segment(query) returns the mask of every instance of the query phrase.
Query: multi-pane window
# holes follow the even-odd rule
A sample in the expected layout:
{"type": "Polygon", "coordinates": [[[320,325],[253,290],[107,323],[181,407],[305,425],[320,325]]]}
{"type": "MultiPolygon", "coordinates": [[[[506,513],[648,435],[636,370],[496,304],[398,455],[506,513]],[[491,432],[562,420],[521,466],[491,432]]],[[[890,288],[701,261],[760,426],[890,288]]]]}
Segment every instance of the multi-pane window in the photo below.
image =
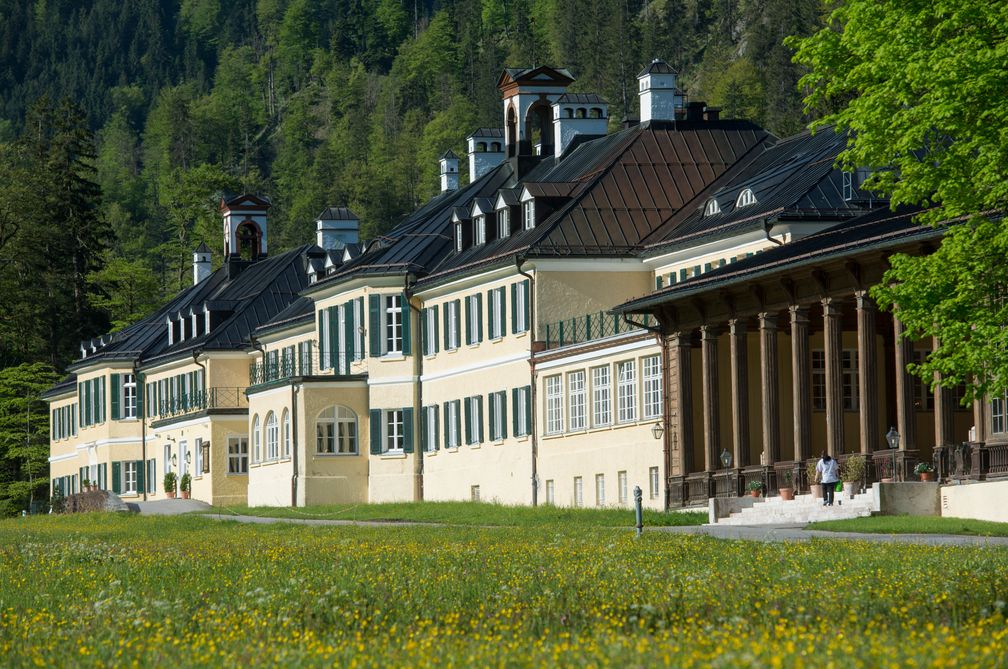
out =
{"type": "Polygon", "coordinates": [[[660,416],[662,411],[661,374],[659,356],[655,355],[642,358],[643,409],[643,418],[655,418],[660,416]]]}
{"type": "Polygon", "coordinates": [[[424,336],[425,346],[424,355],[431,355],[435,353],[437,349],[437,308],[428,308],[424,310],[424,336]]]}
{"type": "Polygon", "coordinates": [[[503,239],[509,236],[509,211],[506,207],[497,211],[497,233],[498,239],[503,239]]]}
{"type": "Polygon", "coordinates": [[[596,493],[596,506],[600,507],[605,505],[605,485],[604,474],[599,473],[595,475],[596,493]]]}
{"type": "Polygon", "coordinates": [[[858,361],[858,352],[855,350],[843,350],[841,358],[841,366],[843,401],[844,409],[848,411],[857,411],[859,407],[858,361]]]}
{"type": "Polygon", "coordinates": [[[474,222],[474,232],[475,234],[474,245],[483,245],[486,241],[486,215],[480,215],[475,217],[474,222]]]}
{"type": "Polygon", "coordinates": [[[991,401],[991,430],[992,434],[1008,432],[1008,419],[1005,418],[1008,414],[1007,407],[1008,409],[1008,394],[998,397],[994,397],[991,401]]]}
{"type": "Polygon", "coordinates": [[[563,401],[562,378],[559,374],[554,376],[546,377],[545,381],[546,391],[546,434],[556,434],[563,431],[563,401]]]}
{"type": "Polygon", "coordinates": [[[513,284],[513,309],[514,321],[513,328],[515,333],[519,333],[526,332],[529,328],[529,284],[528,280],[513,284]]]}
{"type": "Polygon", "coordinates": [[[463,243],[463,231],[462,222],[455,223],[455,248],[456,252],[461,252],[463,243]]]}
{"type": "Polygon", "coordinates": [[[611,424],[611,399],[610,370],[608,366],[592,367],[592,398],[593,402],[592,425],[596,427],[611,424]]]}
{"type": "Polygon", "coordinates": [[[477,483],[477,485],[471,485],[471,501],[476,502],[480,502],[480,487],[477,483]]]}
{"type": "Polygon", "coordinates": [[[446,437],[446,448],[457,448],[460,443],[460,402],[458,400],[445,403],[444,408],[445,429],[446,437]]]}
{"type": "Polygon", "coordinates": [[[514,433],[516,437],[525,436],[529,434],[531,429],[531,416],[530,412],[531,390],[529,386],[521,387],[513,390],[514,400],[513,418],[514,424],[514,433]]]}
{"type": "Polygon", "coordinates": [[[122,418],[135,418],[137,409],[137,393],[136,378],[134,374],[123,374],[123,401],[122,418]]]}
{"type": "Polygon", "coordinates": [[[454,350],[458,348],[460,343],[460,304],[458,300],[447,302],[444,306],[446,323],[446,350],[454,350]]]}
{"type": "Polygon", "coordinates": [[[123,463],[124,469],[124,493],[136,493],[137,489],[138,465],[140,461],[127,461],[123,463]]]}
{"type": "Polygon", "coordinates": [[[344,455],[354,455],[358,453],[357,440],[357,419],[353,411],[343,406],[334,406],[323,410],[319,415],[316,422],[316,439],[317,443],[316,452],[325,455],[339,454],[344,455]]]}
{"type": "Polygon", "coordinates": [[[290,413],[286,408],[283,414],[282,424],[283,438],[283,457],[288,458],[291,456],[291,430],[290,413]]]}
{"type": "Polygon", "coordinates": [[[253,448],[253,462],[259,462],[261,459],[261,437],[260,420],[258,415],[254,415],[252,426],[253,448]]]}
{"type": "Polygon", "coordinates": [[[627,504],[628,500],[627,473],[626,471],[618,471],[618,499],[620,504],[623,505],[627,504]]]}
{"type": "Polygon", "coordinates": [[[274,460],[278,458],[279,450],[279,430],[277,418],[275,413],[271,411],[267,415],[265,422],[266,460],[274,460]]]}
{"type": "Polygon", "coordinates": [[[571,431],[583,430],[586,426],[586,402],[585,373],[582,369],[577,371],[571,372],[567,375],[568,393],[568,429],[571,431]]]}
{"type": "Polygon", "coordinates": [[[482,294],[478,294],[466,297],[467,344],[472,345],[480,343],[482,339],[482,294]]]}
{"type": "Polygon", "coordinates": [[[657,499],[659,496],[659,468],[656,466],[649,468],[649,491],[650,499],[657,499]]]}
{"type": "Polygon", "coordinates": [[[822,350],[813,350],[811,353],[811,374],[812,408],[815,410],[824,411],[826,407],[826,383],[825,360],[825,352],[822,350]]]}
{"type": "MultiPolygon", "coordinates": [[[[914,405],[917,410],[925,411],[929,411],[933,409],[934,394],[930,385],[917,375],[913,375],[912,382],[914,405]]],[[[911,362],[919,365],[925,363],[930,351],[925,350],[913,350],[911,357],[911,362]]]]}
{"type": "Polygon", "coordinates": [[[230,437],[228,440],[228,474],[247,474],[248,470],[248,440],[244,437],[230,437]]]}
{"type": "Polygon", "coordinates": [[[478,444],[483,442],[483,408],[482,397],[478,395],[466,398],[466,440],[466,444],[478,444]]]}
{"type": "Polygon", "coordinates": [[[637,420],[637,394],[635,362],[631,360],[617,363],[618,385],[617,389],[618,395],[618,421],[622,423],[637,420]]]}
{"type": "Polygon", "coordinates": [[[489,303],[488,307],[489,335],[490,339],[498,339],[503,337],[505,333],[505,293],[504,288],[498,288],[489,291],[488,296],[489,303]]]}
{"type": "Polygon", "coordinates": [[[203,472],[203,440],[200,438],[196,438],[194,447],[195,465],[194,473],[197,478],[201,477],[203,472]]]}
{"type": "Polygon", "coordinates": [[[397,353],[402,351],[403,323],[403,311],[400,295],[385,295],[384,299],[385,321],[385,353],[397,353]]]}
{"type": "Polygon", "coordinates": [[[574,498],[573,502],[575,507],[583,507],[583,484],[582,477],[578,476],[574,478],[574,498]]]}
{"type": "Polygon", "coordinates": [[[523,202],[523,227],[527,230],[535,227],[535,204],[533,198],[523,202]]]}
{"type": "Polygon", "coordinates": [[[545,503],[550,505],[555,504],[555,481],[551,479],[546,481],[546,488],[545,486],[546,498],[545,503]]]}
{"type": "Polygon", "coordinates": [[[438,407],[435,405],[424,408],[424,450],[428,452],[433,452],[438,450],[438,407]]]}
{"type": "Polygon", "coordinates": [[[404,447],[404,417],[402,409],[394,409],[385,411],[385,439],[384,443],[385,447],[385,451],[402,451],[404,447]]]}
{"type": "Polygon", "coordinates": [[[507,437],[506,428],[506,393],[503,391],[489,394],[489,401],[491,441],[501,441],[507,437]]]}

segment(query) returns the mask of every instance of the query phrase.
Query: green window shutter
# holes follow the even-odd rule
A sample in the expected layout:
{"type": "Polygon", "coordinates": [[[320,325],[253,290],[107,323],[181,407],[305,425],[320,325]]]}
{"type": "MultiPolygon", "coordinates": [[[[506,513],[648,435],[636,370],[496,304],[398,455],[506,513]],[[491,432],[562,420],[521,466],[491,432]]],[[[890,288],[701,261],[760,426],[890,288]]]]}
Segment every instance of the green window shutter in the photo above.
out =
{"type": "Polygon", "coordinates": [[[382,412],[376,408],[370,411],[370,450],[371,454],[379,454],[382,452],[381,443],[381,426],[382,412]]]}
{"type": "Polygon", "coordinates": [[[439,307],[434,305],[433,310],[433,323],[434,327],[432,347],[434,355],[439,352],[440,333],[439,330],[439,319],[438,317],[439,307]]]}
{"type": "Polygon", "coordinates": [[[328,339],[325,343],[328,350],[327,365],[335,371],[339,363],[339,353],[338,349],[339,333],[338,309],[335,305],[327,308],[327,316],[329,325],[328,330],[328,339]]]}
{"type": "Polygon", "coordinates": [[[433,443],[434,450],[439,450],[440,425],[439,427],[440,415],[437,406],[438,405],[434,405],[433,408],[434,427],[433,431],[434,441],[434,445],[433,443]]]}
{"type": "Polygon", "coordinates": [[[355,320],[354,300],[350,300],[344,304],[344,321],[345,369],[348,374],[350,370],[350,364],[355,358],[355,334],[357,327],[355,320]]]}
{"type": "Polygon", "coordinates": [[[499,393],[500,397],[501,407],[501,422],[500,435],[501,439],[507,439],[508,435],[507,430],[507,394],[504,390],[499,393]]]}
{"type": "MultiPolygon", "coordinates": [[[[471,304],[472,296],[466,296],[464,304],[465,310],[464,314],[460,314],[460,320],[464,320],[465,324],[465,342],[468,346],[474,343],[474,333],[471,326],[470,311],[471,313],[471,304]]],[[[459,326],[461,329],[461,322],[459,326]]]]}
{"type": "Polygon", "coordinates": [[[121,487],[121,471],[122,463],[118,461],[114,461],[112,464],[112,492],[118,494],[122,492],[121,487]]]}
{"type": "Polygon", "coordinates": [[[532,420],[531,416],[532,412],[531,397],[531,386],[526,386],[523,388],[524,404],[526,408],[525,415],[525,434],[531,434],[532,426],[532,420]]]}
{"type": "Polygon", "coordinates": [[[136,416],[142,419],[146,416],[146,411],[145,398],[146,394],[145,383],[143,374],[137,374],[135,381],[136,391],[137,395],[136,416]]]}
{"type": "Polygon", "coordinates": [[[506,291],[504,287],[501,287],[497,289],[500,296],[500,303],[501,307],[499,316],[501,320],[499,330],[502,336],[507,334],[507,320],[506,316],[507,312],[506,291]]]}
{"type": "Polygon", "coordinates": [[[513,388],[511,392],[512,396],[512,434],[517,435],[519,432],[518,417],[519,396],[520,388],[513,388]]]}
{"type": "Polygon", "coordinates": [[[431,344],[427,326],[430,310],[424,307],[421,311],[420,323],[421,349],[423,355],[431,355],[431,344]]]}
{"type": "Polygon", "coordinates": [[[381,327],[380,329],[381,317],[380,311],[381,305],[381,296],[377,295],[369,295],[369,352],[371,357],[380,357],[382,353],[381,350],[381,327]]]}
{"type": "Polygon", "coordinates": [[[450,303],[445,303],[445,308],[442,313],[443,321],[443,344],[445,350],[450,350],[451,346],[450,337],[449,317],[450,303]]]}
{"type": "Polygon", "coordinates": [[[83,426],[83,411],[82,409],[84,405],[84,394],[83,383],[78,382],[78,406],[81,410],[78,411],[78,428],[83,426]]]}
{"type": "Polygon", "coordinates": [[[413,407],[405,407],[402,409],[403,417],[403,451],[408,454],[414,452],[414,411],[413,407]]]}
{"type": "Polygon", "coordinates": [[[477,421],[477,432],[478,442],[481,443],[485,441],[484,434],[484,395],[479,395],[477,405],[478,410],[477,421]]]}
{"type": "Polygon", "coordinates": [[[465,429],[464,436],[464,440],[467,445],[474,443],[471,437],[472,431],[472,421],[473,419],[471,410],[472,404],[467,397],[464,401],[464,412],[465,420],[464,425],[465,429]]]}
{"type": "Polygon", "coordinates": [[[100,398],[100,414],[101,418],[100,422],[104,423],[107,419],[106,412],[106,386],[104,377],[100,377],[95,380],[99,384],[100,391],[98,394],[100,398]]]}
{"type": "Polygon", "coordinates": [[[430,449],[428,423],[429,425],[429,413],[428,408],[424,407],[421,409],[420,420],[420,441],[421,451],[426,451],[430,449]]]}
{"type": "Polygon", "coordinates": [[[663,277],[660,275],[656,275],[655,282],[655,286],[657,290],[658,290],[662,289],[663,285],[663,277]]]}
{"type": "Polygon", "coordinates": [[[88,381],[83,384],[83,390],[84,400],[81,405],[82,421],[82,426],[90,426],[92,423],[92,383],[88,381]]]}
{"type": "Polygon", "coordinates": [[[402,351],[403,355],[407,356],[411,355],[412,349],[411,324],[412,318],[412,310],[409,301],[405,292],[401,294],[400,302],[402,323],[402,351]]]}
{"type": "Polygon", "coordinates": [[[110,378],[111,386],[111,416],[112,420],[117,420],[121,419],[121,408],[120,404],[121,392],[121,375],[117,373],[113,373],[110,378]]]}
{"type": "Polygon", "coordinates": [[[476,301],[477,321],[477,334],[476,343],[479,343],[483,341],[483,306],[482,293],[477,293],[474,297],[476,301]]]}
{"type": "Polygon", "coordinates": [[[493,296],[495,289],[487,290],[488,320],[488,329],[491,338],[496,330],[496,313],[495,315],[493,296]]]}
{"type": "Polygon", "coordinates": [[[531,329],[530,297],[530,284],[527,279],[521,283],[524,296],[524,303],[523,307],[524,315],[524,319],[526,330],[531,329]]]}
{"type": "Polygon", "coordinates": [[[517,306],[518,302],[517,297],[518,283],[512,283],[510,287],[511,289],[511,333],[516,335],[517,331],[518,322],[517,313],[517,306]]]}
{"type": "Polygon", "coordinates": [[[136,491],[141,494],[145,489],[145,462],[142,460],[137,460],[135,464],[137,474],[136,487],[136,491]]]}
{"type": "Polygon", "coordinates": [[[442,410],[444,415],[446,419],[443,428],[444,432],[443,433],[444,442],[447,448],[450,441],[450,425],[448,421],[449,413],[450,409],[449,408],[451,402],[444,402],[442,406],[442,410]]]}
{"type": "Polygon", "coordinates": [[[324,315],[324,310],[320,308],[317,312],[317,339],[320,344],[320,357],[319,364],[320,368],[324,361],[321,351],[325,345],[323,326],[324,315]]]}
{"type": "Polygon", "coordinates": [[[499,430],[496,419],[496,413],[494,410],[496,393],[491,393],[489,396],[489,420],[490,436],[491,440],[496,440],[499,430]]]}

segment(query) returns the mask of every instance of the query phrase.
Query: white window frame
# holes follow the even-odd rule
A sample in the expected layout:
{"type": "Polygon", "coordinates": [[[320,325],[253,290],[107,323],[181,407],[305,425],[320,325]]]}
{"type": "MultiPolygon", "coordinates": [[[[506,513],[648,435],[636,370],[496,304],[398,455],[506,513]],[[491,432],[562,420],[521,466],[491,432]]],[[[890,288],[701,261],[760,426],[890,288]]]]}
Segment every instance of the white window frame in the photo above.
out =
{"type": "Polygon", "coordinates": [[[662,411],[662,383],[660,359],[658,355],[642,357],[641,371],[643,394],[643,418],[648,419],[661,417],[662,411]]]}
{"type": "Polygon", "coordinates": [[[404,412],[400,409],[388,409],[383,411],[383,435],[382,444],[383,452],[388,453],[400,453],[404,451],[405,435],[404,412]]]}
{"type": "Polygon", "coordinates": [[[517,426],[515,437],[523,437],[528,436],[529,432],[527,428],[530,406],[530,389],[527,387],[521,387],[516,395],[518,400],[514,409],[517,416],[516,420],[517,426]]]}
{"type": "Polygon", "coordinates": [[[628,482],[627,471],[623,470],[617,473],[618,480],[617,484],[618,488],[618,500],[620,505],[624,505],[628,503],[628,482]]]}
{"type": "Polygon", "coordinates": [[[528,331],[529,327],[526,317],[526,297],[525,286],[527,281],[518,282],[517,287],[514,293],[515,297],[515,312],[516,320],[515,329],[517,333],[522,333],[528,331]]]}
{"type": "Polygon", "coordinates": [[[279,425],[275,412],[269,411],[266,416],[264,423],[265,439],[265,461],[271,461],[277,460],[279,456],[279,425]]]}
{"type": "Polygon", "coordinates": [[[471,342],[468,346],[476,346],[480,343],[478,340],[478,335],[480,331],[480,323],[482,316],[480,305],[480,301],[476,295],[472,295],[466,302],[467,335],[471,342]]]}
{"type": "Polygon", "coordinates": [[[545,433],[549,435],[558,434],[563,432],[563,389],[562,376],[558,374],[549,376],[544,379],[545,391],[545,414],[546,420],[545,433]]]}
{"type": "Polygon", "coordinates": [[[495,428],[490,435],[491,441],[502,441],[504,438],[505,422],[507,418],[504,408],[505,404],[505,392],[502,391],[489,394],[489,410],[492,416],[491,425],[495,428]]]}
{"type": "Polygon", "coordinates": [[[595,475],[596,499],[596,507],[605,507],[605,480],[603,472],[595,475]]]}
{"type": "Polygon", "coordinates": [[[188,449],[188,441],[179,441],[179,456],[180,478],[188,473],[189,473],[189,465],[187,461],[188,449]]]}
{"type": "Polygon", "coordinates": [[[659,479],[659,469],[656,465],[649,468],[649,489],[650,499],[658,499],[660,490],[659,479]]]}
{"type": "Polygon", "coordinates": [[[236,436],[228,437],[228,475],[247,475],[249,467],[249,450],[247,437],[236,436]]]}
{"type": "Polygon", "coordinates": [[[531,198],[522,202],[523,227],[525,230],[529,230],[535,227],[535,202],[534,198],[531,198]]]}
{"type": "Polygon", "coordinates": [[[449,401],[446,406],[446,410],[444,418],[448,427],[446,443],[445,445],[446,449],[457,449],[461,443],[459,425],[460,427],[460,403],[457,401],[449,401]]]}
{"type": "Polygon", "coordinates": [[[629,423],[637,420],[637,396],[636,367],[634,359],[616,362],[617,376],[617,400],[618,414],[617,418],[619,423],[629,423]]]}
{"type": "Polygon", "coordinates": [[[447,350],[457,350],[460,346],[460,311],[461,309],[460,302],[453,300],[445,303],[444,307],[447,311],[448,317],[448,341],[447,350]]]}
{"type": "Polygon", "coordinates": [[[283,449],[282,456],[285,458],[291,458],[291,423],[289,410],[285,408],[283,414],[282,421],[282,429],[283,449]]]}
{"type": "Polygon", "coordinates": [[[545,481],[545,490],[546,498],[545,503],[551,505],[555,505],[555,481],[552,479],[550,479],[545,481]]]}
{"type": "Polygon", "coordinates": [[[397,294],[383,295],[383,353],[388,354],[401,354],[403,349],[403,318],[409,315],[403,313],[402,296],[397,294]]]}
{"type": "Polygon", "coordinates": [[[479,214],[474,219],[474,246],[482,245],[486,243],[486,214],[479,214]]]}
{"type": "Polygon", "coordinates": [[[316,447],[315,454],[321,456],[344,455],[359,455],[359,433],[357,427],[357,416],[351,409],[342,405],[332,405],[322,410],[316,417],[316,447]]]}
{"type": "Polygon", "coordinates": [[[463,240],[463,233],[462,222],[457,222],[455,225],[455,252],[462,252],[463,240]]]}
{"type": "Polygon", "coordinates": [[[465,398],[468,405],[470,418],[469,433],[466,435],[467,441],[470,445],[477,445],[483,442],[481,435],[483,418],[481,409],[482,409],[481,395],[472,396],[465,398]]]}
{"type": "Polygon", "coordinates": [[[1008,419],[1005,418],[1008,414],[1008,393],[999,397],[993,397],[991,400],[991,434],[998,434],[1008,432],[1008,419]]]}
{"type": "Polygon", "coordinates": [[[489,320],[492,328],[489,332],[489,339],[494,340],[503,338],[505,331],[504,306],[505,302],[504,291],[503,287],[490,290],[489,308],[495,316],[489,320]]]}
{"type": "Polygon", "coordinates": [[[586,375],[584,370],[575,370],[567,374],[568,431],[582,431],[587,427],[586,402],[586,375]]]}
{"type": "Polygon", "coordinates": [[[261,449],[261,429],[258,414],[255,414],[253,418],[252,427],[253,446],[252,461],[253,463],[257,463],[261,461],[262,450],[261,449]]]}
{"type": "Polygon", "coordinates": [[[424,408],[426,424],[426,437],[424,447],[425,452],[431,453],[437,451],[438,437],[438,421],[437,419],[438,405],[432,405],[424,408]]]}
{"type": "Polygon", "coordinates": [[[137,481],[137,461],[123,461],[123,494],[138,494],[137,481]]]}
{"type": "Polygon", "coordinates": [[[194,441],[194,459],[195,463],[194,472],[194,478],[202,478],[203,463],[202,450],[203,442],[202,438],[196,438],[194,441]]]}
{"type": "Polygon", "coordinates": [[[581,476],[575,476],[573,483],[573,506],[579,508],[583,507],[583,480],[581,476]]]}
{"type": "Polygon", "coordinates": [[[137,387],[135,374],[127,373],[122,376],[123,381],[122,390],[123,388],[122,399],[122,413],[121,418],[128,419],[132,419],[137,417],[137,387]]]}
{"type": "Polygon", "coordinates": [[[424,335],[427,346],[424,355],[432,356],[437,348],[436,341],[436,328],[437,314],[434,308],[427,308],[424,321],[424,335]]]}
{"type": "Polygon", "coordinates": [[[608,364],[591,368],[592,374],[592,427],[599,427],[607,426],[612,424],[612,410],[611,371],[608,364]]]}
{"type": "Polygon", "coordinates": [[[497,210],[497,235],[498,239],[503,239],[509,236],[509,215],[510,213],[507,207],[497,210]]]}
{"type": "Polygon", "coordinates": [[[721,213],[721,209],[717,200],[712,198],[708,200],[705,206],[704,212],[704,216],[712,216],[721,213]]]}
{"type": "Polygon", "coordinates": [[[853,190],[854,192],[853,180],[854,176],[852,172],[848,171],[842,171],[842,197],[844,201],[851,201],[853,198],[853,190]]]}
{"type": "Polygon", "coordinates": [[[746,207],[757,203],[757,200],[751,188],[747,188],[741,191],[736,201],[736,208],[746,207]]]}
{"type": "Polygon", "coordinates": [[[480,502],[480,484],[473,484],[470,487],[471,502],[480,502]]]}

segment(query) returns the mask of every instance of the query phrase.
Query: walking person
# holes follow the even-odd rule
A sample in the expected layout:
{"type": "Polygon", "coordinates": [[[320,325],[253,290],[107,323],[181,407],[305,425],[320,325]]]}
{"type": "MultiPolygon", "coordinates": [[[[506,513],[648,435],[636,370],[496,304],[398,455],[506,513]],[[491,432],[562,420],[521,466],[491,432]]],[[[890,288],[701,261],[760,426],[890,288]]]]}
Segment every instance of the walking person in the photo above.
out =
{"type": "Polygon", "coordinates": [[[821,458],[816,466],[816,471],[823,488],[823,506],[833,506],[834,498],[836,483],[840,480],[839,473],[839,466],[837,461],[824,451],[821,458]]]}

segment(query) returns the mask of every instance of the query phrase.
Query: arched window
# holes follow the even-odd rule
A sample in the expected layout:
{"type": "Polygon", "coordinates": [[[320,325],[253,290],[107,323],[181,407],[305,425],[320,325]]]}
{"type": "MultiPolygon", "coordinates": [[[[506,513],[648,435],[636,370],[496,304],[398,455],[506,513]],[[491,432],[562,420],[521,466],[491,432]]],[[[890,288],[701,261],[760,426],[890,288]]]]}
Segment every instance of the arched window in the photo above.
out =
{"type": "Polygon", "coordinates": [[[501,144],[498,142],[492,142],[491,145],[491,151],[494,152],[501,152],[501,144]]]}
{"type": "Polygon", "coordinates": [[[599,119],[604,118],[603,113],[601,108],[592,108],[589,113],[589,117],[593,119],[599,119]]]}
{"type": "Polygon", "coordinates": [[[740,193],[736,202],[736,207],[742,207],[754,204],[757,202],[755,195],[750,188],[746,188],[740,193]]]}
{"type": "Polygon", "coordinates": [[[576,112],[576,118],[582,119],[586,118],[586,112],[585,108],[578,108],[576,112]]]}
{"type": "Polygon", "coordinates": [[[261,247],[261,240],[262,234],[257,225],[250,220],[245,220],[236,228],[237,243],[239,254],[243,260],[256,260],[260,257],[261,247]]]}
{"type": "Polygon", "coordinates": [[[266,446],[266,460],[274,460],[278,458],[278,452],[279,434],[277,418],[274,412],[270,411],[267,415],[265,420],[266,446]]]}
{"type": "Polygon", "coordinates": [[[283,457],[288,458],[291,456],[291,425],[289,412],[286,408],[283,413],[282,423],[283,435],[283,457]]]}
{"type": "Polygon", "coordinates": [[[708,200],[705,207],[704,214],[706,216],[711,216],[720,213],[720,208],[717,200],[712,198],[713,199],[708,200]]]}
{"type": "Polygon", "coordinates": [[[567,118],[573,118],[573,109],[567,107],[564,111],[564,117],[567,118]]]}
{"type": "Polygon", "coordinates": [[[478,152],[486,152],[487,150],[487,146],[486,142],[477,142],[476,145],[475,151],[478,152]]]}
{"type": "Polygon", "coordinates": [[[258,415],[254,415],[252,425],[253,449],[253,462],[257,462],[261,461],[261,438],[260,421],[258,415]]]}
{"type": "Polygon", "coordinates": [[[333,406],[322,411],[316,421],[317,453],[326,455],[343,454],[358,454],[357,427],[357,418],[355,413],[347,407],[341,406],[333,406]]]}

